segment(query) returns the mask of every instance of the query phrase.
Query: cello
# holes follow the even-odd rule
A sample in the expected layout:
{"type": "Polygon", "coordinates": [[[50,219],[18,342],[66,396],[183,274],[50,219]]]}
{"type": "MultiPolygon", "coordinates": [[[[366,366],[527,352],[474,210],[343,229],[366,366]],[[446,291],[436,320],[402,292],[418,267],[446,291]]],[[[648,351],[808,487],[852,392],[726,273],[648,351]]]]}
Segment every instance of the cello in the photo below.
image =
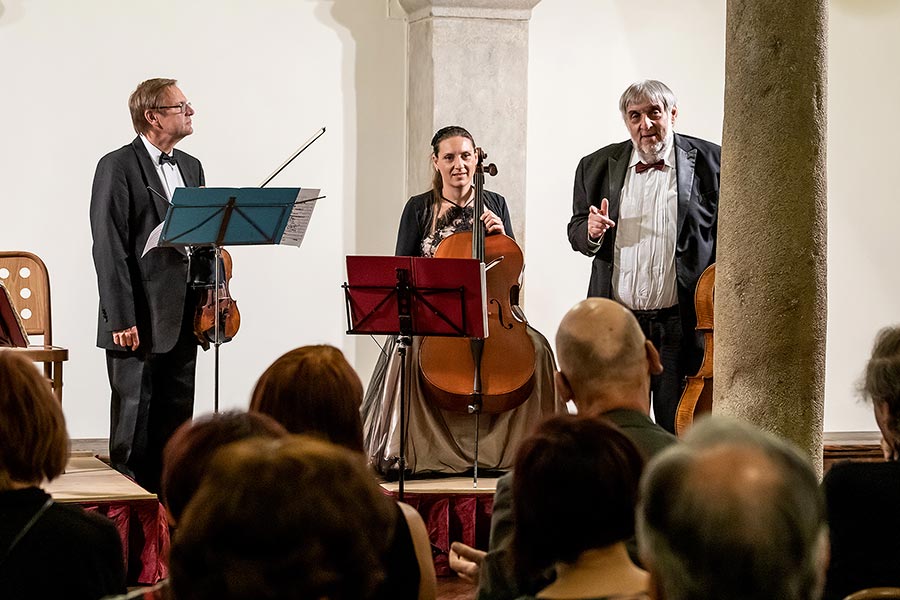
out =
{"type": "Polygon", "coordinates": [[[696,414],[710,413],[712,409],[713,391],[714,318],[715,263],[705,269],[698,280],[695,295],[695,307],[697,318],[696,329],[704,334],[704,356],[700,367],[696,375],[687,377],[687,383],[678,404],[675,421],[675,431],[679,437],[683,436],[692,423],[696,414]]]}
{"type": "Polygon", "coordinates": [[[516,408],[528,398],[534,386],[535,347],[526,329],[527,323],[518,304],[520,284],[524,263],[522,251],[513,239],[503,234],[485,235],[485,226],[480,217],[484,211],[483,189],[485,172],[496,176],[496,164],[483,165],[487,156],[481,148],[476,148],[474,214],[472,231],[457,232],[441,241],[433,255],[437,258],[476,258],[486,265],[486,294],[488,313],[488,336],[482,339],[427,337],[421,343],[419,358],[422,385],[427,398],[438,407],[451,412],[497,414],[516,408]]]}

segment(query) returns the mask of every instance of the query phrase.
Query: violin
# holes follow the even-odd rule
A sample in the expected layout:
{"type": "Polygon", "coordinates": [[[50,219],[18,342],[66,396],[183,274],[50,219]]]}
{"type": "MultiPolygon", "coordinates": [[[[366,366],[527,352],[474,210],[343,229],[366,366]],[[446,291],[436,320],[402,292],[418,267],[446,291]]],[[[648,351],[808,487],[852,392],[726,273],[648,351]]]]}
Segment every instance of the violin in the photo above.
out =
{"type": "Polygon", "coordinates": [[[715,263],[705,269],[698,280],[695,295],[695,307],[697,318],[697,331],[703,332],[705,345],[703,360],[696,375],[687,377],[687,383],[679,402],[676,413],[675,426],[676,434],[681,438],[693,422],[695,415],[712,412],[713,395],[714,316],[715,263]]]}
{"type": "MultiPolygon", "coordinates": [[[[193,286],[198,292],[198,302],[194,317],[194,334],[204,349],[208,349],[210,344],[216,344],[216,318],[218,313],[219,343],[225,343],[232,340],[239,330],[241,317],[236,301],[231,297],[228,283],[232,276],[233,261],[227,250],[221,248],[219,265],[218,308],[216,304],[216,280],[213,272],[201,277],[195,276],[193,286]]],[[[204,249],[194,253],[194,261],[198,255],[204,258],[209,258],[209,265],[216,261],[213,249],[204,249]]]]}
{"type": "Polygon", "coordinates": [[[419,357],[422,383],[426,397],[437,406],[450,412],[497,414],[516,408],[528,398],[534,387],[535,347],[526,329],[527,322],[518,304],[520,284],[524,263],[522,251],[514,239],[502,234],[485,235],[485,226],[480,217],[484,212],[483,186],[485,171],[494,176],[497,172],[496,164],[484,166],[485,152],[480,148],[476,148],[474,215],[472,231],[458,232],[445,238],[435,250],[435,258],[475,258],[490,265],[486,272],[488,319],[488,337],[479,339],[444,337],[427,337],[421,343],[419,357]]]}

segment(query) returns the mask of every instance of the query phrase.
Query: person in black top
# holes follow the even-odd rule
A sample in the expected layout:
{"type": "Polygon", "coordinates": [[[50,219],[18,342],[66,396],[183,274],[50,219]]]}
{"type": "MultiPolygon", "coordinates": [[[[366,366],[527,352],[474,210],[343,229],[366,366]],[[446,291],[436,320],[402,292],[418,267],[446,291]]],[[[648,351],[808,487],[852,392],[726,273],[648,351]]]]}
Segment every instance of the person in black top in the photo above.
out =
{"type": "MultiPolygon", "coordinates": [[[[294,349],[281,356],[266,369],[257,382],[251,398],[250,412],[270,416],[293,434],[311,435],[343,447],[363,458],[362,426],[359,410],[363,397],[362,382],[339,348],[327,345],[312,345],[294,349]]],[[[386,532],[387,546],[382,557],[384,576],[377,599],[388,598],[395,600],[434,600],[436,586],[434,566],[427,532],[422,518],[414,508],[404,503],[392,503],[393,521],[390,534],[386,532]]]]}
{"type": "Polygon", "coordinates": [[[275,440],[256,438],[231,444],[217,453],[196,494],[188,504],[171,546],[171,580],[175,597],[188,599],[245,600],[260,598],[352,598],[362,600],[398,597],[378,594],[386,575],[382,557],[387,547],[393,520],[392,508],[358,453],[309,436],[291,436],[275,440]]]}
{"type": "MultiPolygon", "coordinates": [[[[398,256],[432,257],[441,241],[457,232],[471,231],[477,217],[484,223],[486,235],[514,235],[506,200],[500,194],[484,189],[484,213],[474,215],[474,178],[477,162],[475,141],[467,130],[458,126],[449,126],[436,131],[431,141],[431,160],[434,171],[432,190],[409,198],[400,219],[395,252],[398,256]]],[[[474,428],[472,415],[442,410],[429,402],[421,389],[418,364],[420,338],[414,338],[408,358],[412,379],[409,392],[409,414],[405,464],[411,473],[463,473],[472,468],[474,457],[474,428]]],[[[525,327],[534,347],[534,388],[524,403],[512,410],[494,415],[483,415],[479,425],[479,466],[486,469],[503,470],[511,468],[518,445],[545,416],[565,411],[565,405],[555,392],[553,379],[556,368],[551,348],[545,338],[536,329],[525,327]]],[[[399,360],[395,360],[395,340],[389,339],[370,380],[362,410],[366,453],[378,471],[389,476],[397,475],[399,461],[399,429],[393,425],[399,418],[399,360]]]]}
{"type": "Polygon", "coordinates": [[[900,411],[900,325],[881,330],[877,338],[861,384],[861,393],[873,403],[875,418],[882,435],[882,446],[885,462],[862,463],[844,462],[833,465],[823,481],[831,538],[831,555],[823,598],[827,600],[839,599],[861,589],[875,587],[900,587],[900,553],[896,541],[900,535],[900,411]]]}
{"type": "Polygon", "coordinates": [[[606,146],[582,158],[576,170],[573,189],[573,213],[566,231],[573,250],[593,258],[587,296],[611,298],[633,310],[647,338],[659,349],[664,371],[652,379],[653,407],[656,422],[672,433],[685,376],[696,374],[704,354],[704,339],[696,330],[694,297],[697,281],[704,270],[715,261],[721,148],[715,143],[674,132],[679,109],[674,93],[661,81],[647,80],[633,83],[621,95],[618,107],[631,139],[606,146]]]}
{"type": "Polygon", "coordinates": [[[55,503],[39,486],[43,480],[51,480],[63,473],[67,461],[69,440],[61,408],[49,385],[27,359],[12,352],[0,352],[0,596],[6,600],[41,598],[65,598],[69,600],[91,600],[125,591],[125,565],[120,537],[114,525],[104,517],[83,511],[80,507],[55,503]]]}

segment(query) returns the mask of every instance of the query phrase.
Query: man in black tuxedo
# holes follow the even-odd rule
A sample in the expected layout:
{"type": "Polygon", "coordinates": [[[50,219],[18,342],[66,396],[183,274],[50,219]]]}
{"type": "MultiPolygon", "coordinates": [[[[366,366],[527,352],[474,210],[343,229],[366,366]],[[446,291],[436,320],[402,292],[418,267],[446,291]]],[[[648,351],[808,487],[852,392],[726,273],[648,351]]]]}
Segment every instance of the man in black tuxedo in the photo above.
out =
{"type": "Polygon", "coordinates": [[[90,212],[94,259],[100,298],[97,345],[105,349],[111,393],[110,459],[116,469],[135,478],[139,484],[151,491],[158,491],[163,446],[176,428],[192,416],[197,343],[193,334],[192,317],[196,298],[188,284],[189,259],[186,250],[167,247],[155,248],[143,255],[149,235],[164,220],[174,188],[204,186],[202,163],[173,146],[192,132],[192,107],[173,79],[151,79],[140,84],[129,98],[129,108],[137,137],[129,144],[104,156],[98,164],[93,184],[90,212]]]}
{"type": "Polygon", "coordinates": [[[697,138],[675,134],[673,128],[677,115],[676,99],[670,89],[659,81],[647,80],[630,85],[620,97],[620,110],[632,139],[602,148],[580,160],[575,176],[572,217],[568,225],[568,236],[573,249],[594,258],[588,296],[611,297],[633,311],[647,337],[659,349],[664,371],[652,380],[654,414],[658,423],[673,433],[677,406],[686,376],[695,374],[703,358],[703,338],[697,334],[694,304],[695,286],[704,269],[715,261],[721,146],[697,138]]]}

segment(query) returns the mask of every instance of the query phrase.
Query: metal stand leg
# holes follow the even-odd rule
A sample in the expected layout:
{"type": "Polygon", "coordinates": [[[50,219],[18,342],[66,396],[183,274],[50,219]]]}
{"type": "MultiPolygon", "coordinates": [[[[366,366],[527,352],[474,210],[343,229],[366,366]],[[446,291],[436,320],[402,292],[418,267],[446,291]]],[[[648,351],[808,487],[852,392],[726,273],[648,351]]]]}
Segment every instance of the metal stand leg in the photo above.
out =
{"type": "Polygon", "coordinates": [[[215,300],[214,341],[215,372],[214,389],[214,412],[219,413],[219,348],[221,344],[220,335],[220,271],[219,267],[221,260],[221,247],[216,244],[215,249],[214,269],[215,273],[215,287],[214,296],[215,300]]]}
{"type": "Polygon", "coordinates": [[[480,411],[475,413],[475,433],[474,444],[475,444],[474,453],[473,488],[477,488],[478,484],[478,466],[479,444],[480,420],[480,411]]]}
{"type": "Polygon", "coordinates": [[[406,361],[407,351],[411,341],[411,337],[400,335],[397,341],[397,350],[400,363],[400,436],[398,492],[398,498],[400,502],[404,501],[404,491],[406,462],[407,414],[409,385],[407,367],[406,361]]]}

